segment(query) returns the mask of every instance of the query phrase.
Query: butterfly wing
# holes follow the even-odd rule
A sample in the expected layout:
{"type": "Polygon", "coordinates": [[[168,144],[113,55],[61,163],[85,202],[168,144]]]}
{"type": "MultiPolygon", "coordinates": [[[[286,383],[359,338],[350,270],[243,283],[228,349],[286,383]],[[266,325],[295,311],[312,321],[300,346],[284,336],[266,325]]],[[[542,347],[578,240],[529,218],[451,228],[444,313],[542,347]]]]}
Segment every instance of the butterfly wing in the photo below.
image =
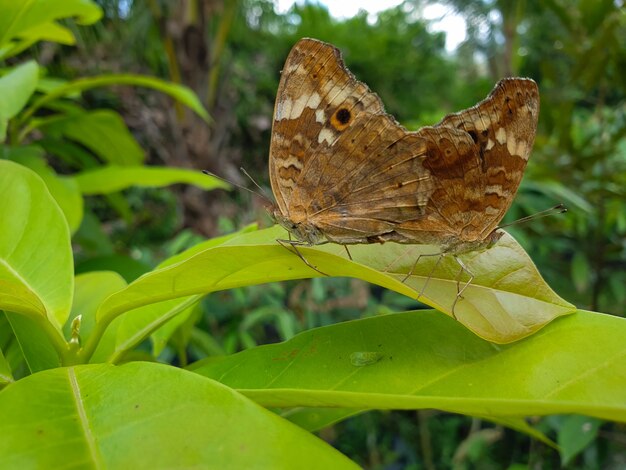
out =
{"type": "Polygon", "coordinates": [[[446,227],[449,232],[448,239],[439,244],[478,243],[487,238],[496,228],[510,206],[517,191],[534,142],[539,112],[539,95],[536,83],[529,79],[510,78],[501,80],[487,98],[472,108],[447,116],[436,126],[421,129],[418,133],[427,140],[429,150],[424,165],[431,173],[436,186],[426,209],[426,217],[403,223],[397,229],[398,233],[409,239],[424,236],[423,232],[446,227]]]}
{"type": "Polygon", "coordinates": [[[280,212],[292,222],[312,224],[320,229],[329,240],[341,243],[361,243],[378,234],[389,232],[397,223],[419,217],[434,188],[423,162],[426,157],[426,141],[414,133],[409,133],[384,111],[381,101],[366,85],[356,80],[344,65],[339,51],[331,45],[304,38],[294,46],[287,59],[280,82],[275,109],[270,154],[270,179],[280,212]]]}

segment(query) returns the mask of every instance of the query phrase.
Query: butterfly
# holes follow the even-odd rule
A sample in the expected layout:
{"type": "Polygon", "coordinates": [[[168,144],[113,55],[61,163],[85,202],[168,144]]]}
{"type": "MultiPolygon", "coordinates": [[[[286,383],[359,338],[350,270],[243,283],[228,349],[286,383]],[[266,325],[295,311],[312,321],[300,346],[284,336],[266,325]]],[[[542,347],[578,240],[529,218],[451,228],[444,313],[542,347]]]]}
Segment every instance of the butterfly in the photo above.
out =
{"type": "Polygon", "coordinates": [[[380,98],[346,68],[338,48],[318,40],[305,38],[296,43],[289,54],[282,72],[274,110],[269,161],[269,174],[276,205],[272,210],[273,218],[294,237],[290,244],[311,246],[330,242],[344,245],[390,242],[439,246],[441,254],[452,254],[463,267],[456,255],[492,247],[504,233],[497,226],[510,206],[518,189],[534,142],[539,112],[539,93],[535,81],[524,78],[506,78],[498,82],[487,98],[471,108],[445,117],[436,125],[409,132],[385,111],[380,98]]]}

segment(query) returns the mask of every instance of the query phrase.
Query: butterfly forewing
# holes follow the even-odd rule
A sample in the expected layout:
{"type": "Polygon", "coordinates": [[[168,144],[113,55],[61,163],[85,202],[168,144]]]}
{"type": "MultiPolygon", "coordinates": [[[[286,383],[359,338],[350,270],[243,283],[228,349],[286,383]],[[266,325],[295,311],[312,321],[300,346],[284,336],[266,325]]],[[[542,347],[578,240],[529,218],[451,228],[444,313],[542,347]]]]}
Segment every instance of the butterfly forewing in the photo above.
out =
{"type": "Polygon", "coordinates": [[[344,128],[357,110],[373,115],[383,109],[377,96],[371,93],[367,87],[353,78],[344,67],[338,49],[316,40],[303,39],[292,48],[282,73],[275,106],[270,153],[270,179],[279,208],[284,215],[291,215],[294,203],[292,194],[295,188],[302,186],[301,182],[311,183],[323,176],[322,161],[313,160],[319,148],[331,148],[338,134],[337,127],[344,128]],[[344,123],[348,112],[348,121],[344,123]]]}
{"type": "Polygon", "coordinates": [[[367,237],[390,231],[397,222],[410,219],[427,201],[433,187],[422,164],[425,154],[425,142],[406,132],[390,115],[385,113],[380,99],[347,71],[336,48],[311,39],[303,39],[294,47],[285,64],[276,104],[270,155],[270,171],[272,187],[282,214],[295,222],[311,223],[321,229],[329,240],[345,243],[364,243],[367,237]],[[302,106],[293,107],[295,102],[306,103],[302,106]]]}

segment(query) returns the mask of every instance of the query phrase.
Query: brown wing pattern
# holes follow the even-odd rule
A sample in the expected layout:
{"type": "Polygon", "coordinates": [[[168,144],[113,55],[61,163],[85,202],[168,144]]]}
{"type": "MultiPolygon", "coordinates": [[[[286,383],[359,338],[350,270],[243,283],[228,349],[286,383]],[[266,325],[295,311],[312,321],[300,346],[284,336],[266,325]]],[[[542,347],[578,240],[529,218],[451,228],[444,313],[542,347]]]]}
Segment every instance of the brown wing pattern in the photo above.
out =
{"type": "Polygon", "coordinates": [[[432,173],[436,187],[426,211],[427,217],[405,223],[398,227],[398,232],[410,239],[424,238],[429,231],[436,232],[447,229],[447,240],[443,237],[439,244],[450,245],[483,241],[494,230],[510,206],[517,191],[534,142],[539,110],[539,96],[537,86],[533,80],[515,78],[501,80],[486,99],[472,108],[447,116],[437,126],[421,129],[418,133],[428,140],[429,154],[424,166],[432,173]]]}
{"type": "MultiPolygon", "coordinates": [[[[295,234],[321,233],[330,241],[347,244],[389,240],[404,243],[428,243],[442,246],[442,250],[458,252],[483,246],[511,204],[520,182],[534,141],[539,109],[539,97],[536,83],[527,79],[505,79],[499,82],[487,98],[472,108],[446,117],[437,125],[409,133],[386,113],[379,98],[345,68],[338,50],[332,46],[312,39],[303,39],[294,46],[286,62],[279,87],[275,109],[270,154],[270,179],[281,217],[294,227],[300,224],[307,229],[295,234]]],[[[318,238],[307,237],[309,244],[318,238]]]]}
{"type": "MultiPolygon", "coordinates": [[[[313,158],[319,153],[318,148],[323,146],[330,147],[338,131],[331,125],[329,113],[339,105],[345,103],[349,113],[356,105],[362,111],[374,114],[382,110],[382,105],[377,96],[369,92],[366,86],[356,81],[344,68],[338,50],[327,44],[315,40],[303,39],[292,48],[282,73],[275,106],[270,153],[270,175],[272,187],[280,209],[285,215],[291,214],[292,194],[295,188],[301,186],[303,172],[307,172],[310,179],[312,173],[318,174],[321,170],[321,163],[313,158]]],[[[310,181],[316,185],[320,181],[310,181]]],[[[337,119],[334,123],[341,126],[337,119]]]]}
{"type": "Polygon", "coordinates": [[[272,186],[281,213],[295,223],[311,223],[320,228],[328,239],[342,243],[366,242],[364,238],[392,230],[395,223],[416,217],[427,203],[433,188],[428,171],[424,169],[425,147],[423,140],[409,133],[384,111],[381,101],[366,85],[356,80],[344,66],[339,51],[332,46],[315,40],[303,39],[295,45],[286,62],[277,97],[270,153],[270,174],[272,186]]]}

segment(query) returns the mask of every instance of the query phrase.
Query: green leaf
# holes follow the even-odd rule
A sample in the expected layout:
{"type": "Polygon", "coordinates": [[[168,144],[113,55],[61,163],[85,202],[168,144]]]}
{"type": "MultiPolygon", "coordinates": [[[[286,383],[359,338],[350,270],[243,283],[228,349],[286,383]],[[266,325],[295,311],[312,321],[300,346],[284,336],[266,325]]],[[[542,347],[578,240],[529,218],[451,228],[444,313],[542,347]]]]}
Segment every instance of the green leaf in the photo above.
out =
{"type": "MultiPolygon", "coordinates": [[[[169,300],[198,295],[203,295],[211,291],[225,289],[263,282],[282,280],[287,278],[296,279],[310,275],[310,269],[294,255],[281,246],[262,247],[256,246],[226,246],[222,245],[204,251],[173,265],[154,271],[143,276],[124,289],[110,296],[103,302],[97,314],[97,321],[103,329],[112,321],[124,313],[134,309],[169,300]]],[[[351,263],[346,263],[342,268],[342,272],[356,276],[368,275],[380,282],[384,286],[392,286],[401,291],[412,292],[401,283],[367,268],[351,263]]],[[[85,345],[84,355],[89,356],[95,344],[85,345]]],[[[130,313],[124,317],[131,317],[136,313],[130,313]]],[[[334,256],[321,253],[330,258],[334,256]]]]}
{"type": "Polygon", "coordinates": [[[22,52],[36,43],[40,41],[46,41],[57,42],[61,44],[72,45],[75,43],[75,38],[71,30],[54,22],[50,22],[36,26],[22,33],[19,38],[4,47],[0,47],[0,58],[5,60],[22,52]]]}
{"type": "Polygon", "coordinates": [[[46,136],[36,142],[50,154],[58,157],[72,168],[82,169],[100,166],[100,164],[95,156],[80,145],[71,141],[64,139],[55,139],[49,136],[46,136]]]}
{"type": "Polygon", "coordinates": [[[66,349],[65,344],[57,331],[50,331],[51,325],[47,320],[37,321],[35,318],[7,311],[6,316],[11,326],[29,370],[32,373],[48,369],[59,367],[61,365],[63,353],[66,349]]]}
{"type": "Polygon", "coordinates": [[[101,337],[97,344],[97,348],[90,362],[94,363],[101,362],[118,362],[124,359],[124,355],[146,339],[155,331],[168,323],[171,319],[184,312],[199,300],[202,296],[187,296],[189,297],[178,298],[144,306],[133,310],[122,316],[117,317],[110,325],[96,319],[97,336],[94,336],[94,341],[101,337]]]}
{"type": "MultiPolygon", "coordinates": [[[[313,407],[307,408],[299,407],[289,409],[280,413],[281,416],[309,431],[314,432],[356,415],[366,412],[371,410],[365,410],[350,408],[325,408],[313,407]]],[[[517,430],[545,443],[553,448],[557,446],[542,433],[528,424],[523,418],[513,417],[499,418],[489,417],[481,417],[484,419],[517,430]]]]}
{"type": "Polygon", "coordinates": [[[0,348],[0,389],[5,385],[14,381],[11,370],[10,366],[3,354],[2,350],[0,348]]]}
{"type": "MultiPolygon", "coordinates": [[[[75,243],[80,246],[87,259],[97,256],[108,256],[113,254],[115,250],[114,245],[109,236],[104,230],[100,222],[92,212],[86,210],[81,225],[73,238],[75,243]]],[[[80,273],[85,271],[80,270],[81,263],[77,263],[75,269],[75,273],[80,273]]]]}
{"type": "MultiPolygon", "coordinates": [[[[498,343],[508,343],[530,335],[555,318],[575,311],[575,307],[558,296],[543,280],[531,260],[520,245],[507,233],[489,250],[468,253],[459,257],[475,277],[463,292],[463,299],[455,303],[458,290],[467,284],[467,274],[458,283],[459,266],[452,257],[431,256],[441,251],[436,247],[421,245],[403,245],[392,243],[382,245],[356,245],[349,248],[353,260],[379,272],[376,279],[360,271],[356,275],[343,271],[349,262],[344,247],[333,244],[312,248],[299,248],[300,252],[314,265],[326,274],[357,277],[383,286],[380,276],[394,280],[392,289],[422,301],[452,316],[452,308],[457,319],[482,338],[498,343]],[[335,254],[335,258],[316,259],[320,253],[335,254]],[[406,293],[406,287],[412,288],[412,293],[406,293]],[[409,272],[413,274],[403,282],[409,272]]],[[[231,243],[259,243],[265,237],[266,243],[276,239],[286,239],[288,234],[276,227],[271,230],[257,232],[246,237],[241,237],[231,243]]],[[[299,262],[301,268],[304,263],[296,256],[292,254],[299,262]]],[[[308,277],[320,274],[313,271],[308,277]]]]}
{"type": "Polygon", "coordinates": [[[557,181],[547,181],[545,180],[535,181],[528,179],[524,179],[520,187],[526,190],[535,191],[539,193],[545,194],[556,200],[564,203],[570,210],[575,209],[591,214],[592,214],[594,210],[593,205],[589,202],[577,192],[571,189],[566,185],[557,181]]]}
{"type": "Polygon", "coordinates": [[[76,175],[75,179],[84,195],[107,194],[125,189],[132,186],[149,187],[162,187],[179,183],[193,184],[207,190],[218,188],[229,189],[228,184],[214,177],[205,175],[199,171],[179,168],[157,167],[152,166],[148,167],[124,167],[112,165],[87,171],[76,175]]]}
{"type": "Polygon", "coordinates": [[[38,67],[35,61],[28,61],[12,69],[6,74],[0,77],[0,142],[4,141],[9,120],[18,114],[26,104],[36,88],[39,72],[38,67]]]}
{"type": "Polygon", "coordinates": [[[33,125],[40,128],[43,132],[55,138],[63,136],[79,143],[89,149],[105,162],[114,164],[130,166],[140,164],[144,159],[144,153],[128,129],[122,118],[115,112],[106,109],[61,116],[56,116],[39,121],[33,121],[33,125]]]}
{"type": "Polygon", "coordinates": [[[555,321],[533,336],[510,345],[494,345],[475,336],[452,319],[433,311],[418,311],[358,320],[307,331],[284,343],[262,346],[230,356],[202,361],[190,367],[195,372],[220,381],[267,407],[330,407],[384,409],[414,409],[433,408],[498,420],[537,415],[577,413],[626,423],[626,346],[623,339],[626,335],[626,319],[584,311],[555,321]],[[353,365],[351,355],[356,351],[378,352],[382,357],[379,361],[365,366],[353,365]]]}
{"type": "Polygon", "coordinates": [[[29,169],[9,161],[0,161],[0,213],[0,219],[3,223],[0,233],[0,308],[28,315],[38,320],[44,320],[42,326],[49,322],[59,331],[67,318],[71,308],[73,289],[73,264],[69,229],[63,214],[51,195],[42,179],[29,169]]]}
{"type": "MultiPolygon", "coordinates": [[[[39,79],[37,86],[37,91],[44,93],[49,93],[59,87],[67,84],[68,80],[56,77],[44,76],[39,79]]],[[[76,99],[80,98],[80,93],[76,93],[73,95],[67,95],[66,98],[71,98],[76,99]]],[[[60,109],[61,108],[64,108],[67,101],[58,101],[54,103],[60,105],[60,109]]],[[[53,102],[48,105],[52,109],[53,102]]],[[[65,112],[65,109],[61,110],[65,112]]]]}
{"type": "MultiPolygon", "coordinates": [[[[98,337],[93,339],[93,347],[97,347],[94,342],[98,341],[97,348],[90,362],[100,362],[105,361],[114,362],[122,359],[127,352],[146,339],[151,333],[154,346],[155,344],[163,345],[169,339],[176,329],[176,323],[172,323],[173,319],[183,316],[193,308],[202,295],[186,297],[181,297],[158,303],[145,305],[141,308],[129,311],[117,318],[110,324],[99,322],[98,327],[98,337]]],[[[256,226],[248,226],[238,232],[202,242],[198,245],[206,249],[211,246],[216,246],[252,230],[256,226]]],[[[159,267],[169,266],[194,255],[197,247],[193,247],[162,262],[159,267]]],[[[90,311],[90,320],[93,324],[94,312],[90,311]]],[[[155,352],[160,352],[155,345],[155,352]]],[[[107,296],[100,296],[100,300],[107,296]]],[[[91,303],[94,307],[97,302],[91,303]]]]}
{"type": "Polygon", "coordinates": [[[323,441],[257,405],[244,397],[216,382],[173,367],[148,363],[130,363],[122,366],[92,365],[55,369],[30,376],[6,387],[0,393],[0,461],[8,468],[124,468],[143,469],[166,468],[358,468],[355,464],[323,441]]]}
{"type": "MultiPolygon", "coordinates": [[[[20,36],[26,42],[33,44],[39,41],[45,40],[46,41],[55,42],[66,45],[71,45],[75,44],[75,38],[71,30],[55,22],[50,22],[46,23],[42,23],[23,32],[20,36]]],[[[15,50],[11,52],[14,56],[15,50]]]]}
{"type": "Polygon", "coordinates": [[[151,352],[152,356],[158,358],[167,345],[170,340],[176,333],[181,334],[184,330],[186,341],[183,343],[186,345],[191,335],[191,330],[199,315],[201,313],[197,302],[180,311],[166,323],[151,334],[150,339],[152,347],[151,352]]]}
{"type": "MultiPolygon", "coordinates": [[[[149,273],[105,301],[98,314],[98,319],[108,321],[125,312],[144,305],[174,298],[261,283],[320,276],[318,272],[307,266],[297,255],[274,241],[287,236],[283,230],[276,227],[243,235],[222,245],[201,252],[175,265],[149,273]]],[[[524,251],[508,234],[489,250],[463,255],[463,260],[475,277],[456,306],[455,311],[458,320],[480,336],[495,342],[504,343],[514,341],[533,333],[558,316],[574,312],[575,308],[556,295],[545,283],[524,251]]],[[[415,265],[419,255],[436,252],[436,248],[420,245],[409,246],[389,243],[382,245],[363,245],[350,248],[354,262],[349,261],[343,247],[338,245],[329,245],[313,248],[299,248],[299,252],[311,263],[329,275],[353,277],[391,289],[416,299],[427,282],[427,287],[420,298],[450,315],[457,292],[458,265],[451,259],[443,259],[434,271],[435,257],[426,257],[415,265]],[[400,282],[412,268],[414,273],[405,283],[400,282]]]]}
{"type": "Polygon", "coordinates": [[[365,410],[350,408],[327,408],[313,407],[307,408],[300,407],[296,408],[292,408],[282,411],[279,415],[308,431],[315,432],[342,421],[350,417],[369,411],[365,410]]]}
{"type": "Polygon", "coordinates": [[[590,444],[596,439],[602,421],[585,416],[574,415],[565,417],[564,416],[557,434],[557,440],[560,450],[562,465],[564,467],[570,464],[572,460],[590,444]]]}
{"type": "Polygon", "coordinates": [[[154,89],[170,96],[191,109],[206,121],[210,119],[208,113],[192,90],[187,87],[155,78],[138,75],[126,74],[121,74],[117,75],[101,75],[96,77],[79,79],[68,83],[55,89],[34,102],[25,112],[21,117],[21,122],[24,123],[33,115],[36,110],[57,99],[90,89],[103,86],[122,85],[127,85],[140,86],[154,89]]]}
{"type": "Polygon", "coordinates": [[[76,232],[82,220],[83,214],[83,199],[79,189],[78,185],[73,178],[59,175],[49,166],[44,158],[45,153],[42,148],[36,146],[10,147],[8,152],[5,152],[5,156],[10,159],[29,168],[38,174],[44,181],[48,189],[63,212],[67,221],[72,234],[76,232]]]}
{"type": "Polygon", "coordinates": [[[13,373],[14,377],[16,376],[23,375],[24,370],[25,360],[23,353],[16,338],[10,323],[5,312],[0,311],[0,343],[2,346],[2,352],[9,368],[13,373]]]}
{"type": "MultiPolygon", "coordinates": [[[[95,254],[81,262],[76,264],[75,271],[78,274],[95,271],[110,271],[115,272],[123,277],[128,282],[132,282],[147,272],[151,271],[151,266],[144,261],[136,259],[129,255],[119,254],[107,254],[99,256],[95,254]]],[[[98,247],[100,249],[107,250],[112,247],[110,240],[106,240],[109,242],[98,247]]],[[[97,232],[90,234],[92,236],[107,235],[102,233],[100,228],[97,232]]],[[[97,242],[96,238],[88,242],[97,242]]]]}
{"type": "Polygon", "coordinates": [[[97,4],[89,0],[64,0],[60,2],[52,0],[30,0],[20,1],[2,0],[0,4],[1,13],[0,18],[0,52],[0,58],[6,57],[12,53],[12,42],[21,38],[28,40],[33,40],[39,32],[42,39],[53,39],[59,36],[59,30],[50,32],[50,24],[56,25],[58,29],[62,27],[53,22],[56,20],[75,16],[77,22],[84,25],[91,24],[99,20],[103,12],[97,4]]]}
{"type": "Polygon", "coordinates": [[[157,268],[163,268],[190,258],[196,254],[206,250],[233,240],[242,235],[247,233],[256,232],[258,228],[257,224],[249,224],[236,232],[206,240],[191,247],[179,253],[168,258],[159,264],[157,268]]]}

